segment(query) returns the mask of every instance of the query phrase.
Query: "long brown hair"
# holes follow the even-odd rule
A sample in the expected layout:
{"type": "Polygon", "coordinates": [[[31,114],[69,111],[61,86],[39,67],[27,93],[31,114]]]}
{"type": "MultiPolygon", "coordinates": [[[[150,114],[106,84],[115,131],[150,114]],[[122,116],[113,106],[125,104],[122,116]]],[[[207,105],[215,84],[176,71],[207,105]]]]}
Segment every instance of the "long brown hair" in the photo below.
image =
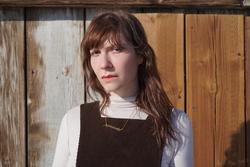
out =
{"type": "Polygon", "coordinates": [[[114,46],[121,46],[120,35],[122,34],[127,42],[134,48],[137,55],[142,57],[143,63],[138,66],[138,74],[139,90],[136,99],[136,104],[147,113],[153,122],[152,132],[156,139],[160,147],[167,143],[170,144],[171,139],[176,140],[175,131],[171,123],[171,118],[173,106],[164,90],[159,74],[156,63],[155,54],[153,50],[149,44],[143,27],[136,17],[129,13],[122,11],[116,11],[114,12],[108,12],[100,14],[94,17],[86,32],[81,44],[81,54],[83,70],[86,77],[87,85],[87,92],[90,97],[90,88],[95,91],[96,91],[102,96],[101,109],[109,102],[109,97],[95,75],[90,63],[90,50],[99,47],[108,39],[114,46]]]}

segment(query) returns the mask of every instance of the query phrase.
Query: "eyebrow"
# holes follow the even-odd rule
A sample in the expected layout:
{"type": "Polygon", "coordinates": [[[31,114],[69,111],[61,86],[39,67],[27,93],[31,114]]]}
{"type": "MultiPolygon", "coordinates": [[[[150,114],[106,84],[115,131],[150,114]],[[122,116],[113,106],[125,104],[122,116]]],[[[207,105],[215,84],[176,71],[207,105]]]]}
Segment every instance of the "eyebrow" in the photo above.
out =
{"type": "MultiPolygon", "coordinates": [[[[116,45],[118,46],[114,45],[111,45],[105,48],[106,49],[109,51],[117,47],[120,48],[124,48],[122,49],[127,48],[123,45],[116,45]]],[[[94,48],[90,49],[90,52],[93,52],[101,49],[97,47],[98,48],[94,48]]]]}

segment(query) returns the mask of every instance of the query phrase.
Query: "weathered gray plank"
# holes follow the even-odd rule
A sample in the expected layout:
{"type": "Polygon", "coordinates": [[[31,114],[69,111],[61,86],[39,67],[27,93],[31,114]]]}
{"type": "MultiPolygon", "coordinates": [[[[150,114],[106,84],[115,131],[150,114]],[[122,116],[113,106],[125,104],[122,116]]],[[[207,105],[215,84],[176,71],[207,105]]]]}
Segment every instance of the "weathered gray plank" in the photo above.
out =
{"type": "Polygon", "coordinates": [[[7,167],[7,166],[14,167],[25,167],[25,91],[24,68],[24,14],[23,9],[18,8],[14,9],[9,9],[0,9],[0,166],[7,167]]]}
{"type": "Polygon", "coordinates": [[[0,0],[0,6],[22,6],[29,7],[40,6],[38,7],[45,6],[97,6],[109,6],[109,7],[114,5],[119,6],[139,7],[140,6],[240,6],[241,4],[241,0],[188,0],[140,0],[136,1],[126,0],[56,0],[52,1],[40,0],[24,0],[26,1],[20,0],[0,0]]]}
{"type": "Polygon", "coordinates": [[[29,162],[30,166],[39,166],[43,167],[47,166],[51,166],[54,154],[57,136],[61,119],[65,112],[72,107],[84,102],[84,80],[81,72],[80,57],[80,43],[84,33],[84,14],[83,9],[75,9],[71,8],[57,9],[41,8],[39,9],[29,9],[27,12],[27,49],[28,69],[27,73],[28,79],[28,100],[29,142],[29,162]]]}

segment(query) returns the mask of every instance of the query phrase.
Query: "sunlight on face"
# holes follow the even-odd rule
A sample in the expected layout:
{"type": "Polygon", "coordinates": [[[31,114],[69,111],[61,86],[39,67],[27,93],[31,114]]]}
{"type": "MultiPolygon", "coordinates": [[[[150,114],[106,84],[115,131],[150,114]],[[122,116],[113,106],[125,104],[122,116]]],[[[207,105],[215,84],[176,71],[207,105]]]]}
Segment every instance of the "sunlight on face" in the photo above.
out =
{"type": "Polygon", "coordinates": [[[122,97],[131,96],[136,94],[138,89],[138,75],[137,77],[138,70],[138,66],[141,62],[139,56],[137,56],[133,47],[125,41],[123,37],[121,38],[122,44],[120,47],[115,46],[106,40],[102,46],[98,48],[94,48],[90,50],[91,60],[90,58],[92,68],[98,79],[101,84],[107,93],[113,93],[117,94],[122,97]]]}

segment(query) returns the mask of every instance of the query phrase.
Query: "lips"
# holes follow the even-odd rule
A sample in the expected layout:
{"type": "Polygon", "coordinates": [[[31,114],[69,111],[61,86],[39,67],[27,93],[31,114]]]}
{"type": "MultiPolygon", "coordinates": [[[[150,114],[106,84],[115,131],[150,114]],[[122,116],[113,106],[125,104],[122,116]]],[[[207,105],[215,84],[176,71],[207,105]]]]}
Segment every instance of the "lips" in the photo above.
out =
{"type": "Polygon", "coordinates": [[[117,75],[106,75],[101,77],[103,78],[101,79],[107,79],[117,77],[117,75]]]}

